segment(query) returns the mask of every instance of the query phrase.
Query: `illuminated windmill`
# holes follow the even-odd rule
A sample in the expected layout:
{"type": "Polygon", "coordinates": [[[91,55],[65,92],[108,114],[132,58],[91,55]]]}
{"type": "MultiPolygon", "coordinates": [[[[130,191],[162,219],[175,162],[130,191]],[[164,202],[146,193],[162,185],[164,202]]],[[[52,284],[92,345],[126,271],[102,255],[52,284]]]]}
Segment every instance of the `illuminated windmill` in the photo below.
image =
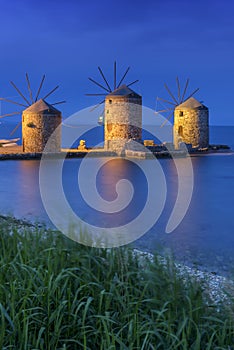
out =
{"type": "MultiPolygon", "coordinates": [[[[130,67],[128,67],[119,81],[118,83],[117,80],[117,65],[115,60],[114,64],[113,79],[113,84],[109,83],[104,74],[102,68],[98,67],[99,72],[102,78],[105,85],[104,87],[104,85],[91,78],[88,78],[90,81],[103,90],[105,90],[101,93],[94,93],[86,94],[86,96],[106,96],[111,93],[115,90],[119,88],[124,81],[130,69],[130,67]]],[[[100,125],[104,125],[104,109],[100,116],[98,121],[100,125]]],[[[105,102],[105,98],[95,106],[92,110],[96,109],[97,108],[102,104],[105,102]]],[[[140,80],[136,80],[126,85],[128,87],[138,82],[140,80]]]]}
{"type": "Polygon", "coordinates": [[[157,101],[164,103],[164,109],[156,111],[156,113],[165,113],[169,114],[166,119],[162,125],[163,127],[174,115],[173,136],[174,147],[178,150],[180,142],[192,145],[192,148],[207,148],[209,144],[209,112],[207,107],[193,97],[195,93],[200,89],[198,88],[195,90],[188,96],[186,96],[187,91],[189,82],[188,78],[185,84],[184,90],[181,90],[180,82],[178,78],[176,78],[177,88],[177,96],[173,95],[171,91],[165,83],[164,85],[172,100],[166,100],[162,98],[157,97],[157,101]]]}
{"type": "Polygon", "coordinates": [[[128,141],[132,140],[141,141],[142,137],[142,97],[129,88],[139,80],[136,80],[126,85],[122,84],[130,68],[129,66],[118,83],[117,84],[116,63],[114,61],[114,72],[113,87],[112,89],[99,66],[98,69],[105,83],[105,87],[91,78],[88,79],[94,83],[105,91],[105,93],[95,94],[87,94],[90,96],[105,96],[105,99],[100,102],[95,108],[105,102],[104,117],[104,134],[105,148],[117,152],[118,154],[122,154],[128,141]]]}
{"type": "Polygon", "coordinates": [[[25,103],[21,103],[5,98],[0,98],[0,100],[15,104],[19,106],[26,107],[23,111],[10,113],[1,116],[0,118],[20,114],[22,113],[22,119],[11,133],[11,135],[17,130],[22,122],[22,136],[23,152],[42,152],[49,138],[53,135],[53,142],[51,142],[51,152],[56,152],[60,151],[61,143],[61,135],[60,126],[62,119],[61,112],[57,110],[54,106],[66,102],[62,101],[51,104],[48,103],[44,100],[51,95],[60,86],[57,86],[48,93],[42,98],[39,97],[45,78],[45,74],[43,76],[36,94],[35,98],[33,98],[29,77],[26,72],[26,78],[29,95],[29,99],[25,97],[16,85],[12,81],[10,82],[20,96],[21,96],[25,103]]]}

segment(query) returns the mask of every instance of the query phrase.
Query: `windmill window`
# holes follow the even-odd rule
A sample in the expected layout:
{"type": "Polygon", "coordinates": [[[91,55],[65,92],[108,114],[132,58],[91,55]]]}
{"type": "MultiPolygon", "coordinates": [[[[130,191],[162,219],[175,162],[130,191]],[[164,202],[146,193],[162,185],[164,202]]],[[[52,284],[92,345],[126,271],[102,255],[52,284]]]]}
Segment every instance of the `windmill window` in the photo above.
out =
{"type": "Polygon", "coordinates": [[[179,115],[181,117],[184,115],[182,110],[181,112],[180,110],[179,115]]]}
{"type": "Polygon", "coordinates": [[[182,137],[183,137],[183,127],[181,126],[179,126],[178,131],[178,135],[182,137]]]}
{"type": "Polygon", "coordinates": [[[29,122],[28,124],[27,122],[27,127],[31,128],[35,128],[36,127],[33,122],[29,122]]]}
{"type": "Polygon", "coordinates": [[[110,104],[112,104],[112,100],[110,98],[109,103],[110,104]]]}
{"type": "Polygon", "coordinates": [[[108,122],[107,127],[108,132],[111,132],[112,130],[112,124],[109,124],[108,122]]]}
{"type": "Polygon", "coordinates": [[[106,113],[109,114],[109,110],[107,110],[106,113]]]}

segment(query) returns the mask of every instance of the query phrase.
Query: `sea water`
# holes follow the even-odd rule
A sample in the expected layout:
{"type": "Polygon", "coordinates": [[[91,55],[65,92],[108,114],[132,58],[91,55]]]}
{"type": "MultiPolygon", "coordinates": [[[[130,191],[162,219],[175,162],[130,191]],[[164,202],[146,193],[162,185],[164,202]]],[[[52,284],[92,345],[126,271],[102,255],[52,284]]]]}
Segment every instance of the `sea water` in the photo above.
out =
{"type": "MultiPolygon", "coordinates": [[[[146,234],[132,244],[136,247],[151,252],[157,251],[163,254],[173,254],[178,261],[191,265],[195,264],[200,268],[227,275],[234,272],[234,222],[233,218],[234,208],[234,155],[230,153],[225,153],[191,157],[194,174],[194,185],[192,199],[185,217],[177,228],[171,233],[165,233],[167,222],[174,205],[178,189],[173,160],[169,159],[158,160],[167,180],[167,193],[166,204],[158,221],[146,234]]],[[[97,177],[97,187],[101,195],[107,200],[114,200],[116,195],[115,184],[122,178],[127,178],[132,184],[135,190],[133,201],[128,207],[126,212],[121,212],[115,215],[96,212],[84,201],[77,186],[77,172],[83,159],[70,159],[65,162],[63,174],[63,184],[67,200],[75,212],[92,224],[109,226],[123,224],[130,221],[141,212],[147,197],[147,182],[144,175],[135,164],[130,161],[118,160],[112,160],[102,168],[97,177]]],[[[35,160],[29,161],[0,161],[0,212],[4,214],[11,214],[17,217],[51,224],[41,200],[39,186],[39,170],[40,162],[35,160]]],[[[210,143],[217,144],[227,144],[234,149],[234,127],[210,126],[210,143]]],[[[96,127],[85,137],[88,144],[93,145],[103,140],[103,127],[96,127]]],[[[0,124],[0,138],[9,138],[9,130],[13,130],[11,123],[0,124]]],[[[151,168],[152,162],[148,159],[144,166],[151,168]]],[[[20,130],[13,136],[20,137],[20,130]]],[[[152,135],[146,134],[146,138],[152,138],[152,135]]]]}

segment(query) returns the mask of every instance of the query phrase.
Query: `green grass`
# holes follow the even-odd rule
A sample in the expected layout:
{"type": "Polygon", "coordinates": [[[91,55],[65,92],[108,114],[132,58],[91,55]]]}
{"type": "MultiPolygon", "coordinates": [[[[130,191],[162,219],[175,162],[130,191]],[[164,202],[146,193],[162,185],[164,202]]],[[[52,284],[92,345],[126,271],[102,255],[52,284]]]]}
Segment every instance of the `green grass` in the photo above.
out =
{"type": "Polygon", "coordinates": [[[225,309],[221,312],[204,301],[202,286],[187,277],[186,283],[177,275],[174,267],[169,259],[166,266],[162,265],[156,255],[153,262],[147,261],[143,265],[129,248],[95,249],[79,245],[60,234],[27,227],[23,232],[19,230],[17,224],[12,224],[12,233],[9,234],[10,226],[6,223],[0,227],[0,349],[32,350],[78,349],[105,350],[124,349],[207,350],[234,349],[234,323],[231,311],[232,304],[229,311],[225,309]]]}

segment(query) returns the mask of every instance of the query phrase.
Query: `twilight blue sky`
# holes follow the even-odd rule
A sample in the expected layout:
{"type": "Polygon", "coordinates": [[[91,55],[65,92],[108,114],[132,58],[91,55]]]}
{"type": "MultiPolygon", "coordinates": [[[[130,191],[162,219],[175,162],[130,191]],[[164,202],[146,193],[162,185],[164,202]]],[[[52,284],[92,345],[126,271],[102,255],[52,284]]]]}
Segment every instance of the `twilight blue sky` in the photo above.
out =
{"type": "MultiPolygon", "coordinates": [[[[66,105],[61,105],[60,109],[66,117],[80,109],[96,103],[98,99],[84,96],[85,93],[102,92],[88,80],[89,76],[102,82],[97,66],[101,66],[109,81],[113,81],[113,63],[116,58],[119,79],[129,64],[131,68],[127,82],[140,78],[139,83],[134,86],[135,91],[142,94],[144,105],[155,109],[156,96],[169,98],[163,85],[165,81],[172,89],[176,88],[176,75],[183,81],[190,77],[190,92],[196,88],[201,87],[196,97],[210,108],[210,124],[215,125],[234,125],[233,105],[234,57],[234,0],[195,0],[135,0],[101,1],[61,0],[0,0],[0,24],[1,40],[0,71],[0,96],[15,96],[15,91],[9,83],[12,79],[26,94],[25,72],[29,73],[34,91],[36,91],[42,75],[46,72],[46,79],[44,89],[45,93],[59,83],[60,89],[47,101],[52,102],[63,99],[67,101],[66,105]]],[[[3,104],[3,112],[7,112],[11,108],[3,104]]]]}

